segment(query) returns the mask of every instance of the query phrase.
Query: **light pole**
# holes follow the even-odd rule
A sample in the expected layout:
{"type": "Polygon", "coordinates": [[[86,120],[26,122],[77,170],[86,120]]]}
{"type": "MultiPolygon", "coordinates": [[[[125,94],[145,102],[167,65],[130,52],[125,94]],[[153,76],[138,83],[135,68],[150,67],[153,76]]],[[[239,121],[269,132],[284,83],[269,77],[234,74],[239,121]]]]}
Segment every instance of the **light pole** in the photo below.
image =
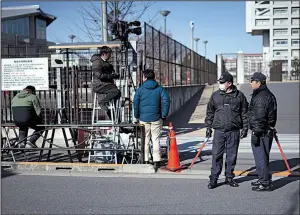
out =
{"type": "Polygon", "coordinates": [[[208,41],[203,41],[203,42],[205,46],[205,59],[207,56],[207,45],[208,41]]]}
{"type": "Polygon", "coordinates": [[[76,36],[72,34],[72,35],[67,36],[71,39],[72,44],[73,42],[73,41],[76,36]]]}
{"type": "Polygon", "coordinates": [[[194,38],[194,21],[190,21],[191,33],[191,50],[194,51],[194,40],[193,42],[194,38]]]}
{"type": "Polygon", "coordinates": [[[172,12],[167,10],[162,10],[161,12],[160,10],[160,14],[164,17],[164,34],[166,35],[167,34],[166,21],[167,16],[172,12]]]}
{"type": "Polygon", "coordinates": [[[205,78],[206,76],[206,81],[204,82],[208,83],[209,76],[208,72],[207,59],[206,61],[207,55],[207,45],[208,41],[206,40],[204,41],[203,42],[205,46],[205,71],[206,73],[205,78]]]}
{"type": "Polygon", "coordinates": [[[196,43],[196,53],[198,53],[198,40],[199,42],[200,38],[194,38],[194,39],[196,43]]]}
{"type": "Polygon", "coordinates": [[[105,1],[101,1],[102,17],[102,38],[103,42],[107,42],[108,40],[108,34],[107,19],[107,2],[105,1]]]}

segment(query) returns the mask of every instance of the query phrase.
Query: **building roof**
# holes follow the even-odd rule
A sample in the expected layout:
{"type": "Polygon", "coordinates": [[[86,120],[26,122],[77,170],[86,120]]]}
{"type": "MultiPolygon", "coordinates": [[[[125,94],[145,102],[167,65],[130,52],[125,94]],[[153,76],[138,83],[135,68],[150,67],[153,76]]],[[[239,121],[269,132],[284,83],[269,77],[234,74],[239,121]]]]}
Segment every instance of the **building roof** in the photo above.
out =
{"type": "Polygon", "coordinates": [[[41,10],[39,5],[32,5],[30,6],[25,6],[7,7],[2,7],[2,15],[1,19],[3,19],[3,20],[15,18],[22,17],[29,15],[34,15],[41,16],[41,18],[45,19],[47,23],[47,26],[51,24],[56,18],[55,16],[45,13],[41,10]]]}
{"type": "Polygon", "coordinates": [[[62,43],[54,45],[50,45],[49,48],[50,49],[75,49],[73,50],[85,49],[100,48],[104,46],[107,46],[111,48],[117,48],[121,46],[121,45],[120,41],[109,41],[107,42],[91,42],[73,43],[62,43]]]}
{"type": "Polygon", "coordinates": [[[262,53],[257,53],[249,54],[245,53],[244,56],[257,56],[261,57],[262,55],[262,53]]]}

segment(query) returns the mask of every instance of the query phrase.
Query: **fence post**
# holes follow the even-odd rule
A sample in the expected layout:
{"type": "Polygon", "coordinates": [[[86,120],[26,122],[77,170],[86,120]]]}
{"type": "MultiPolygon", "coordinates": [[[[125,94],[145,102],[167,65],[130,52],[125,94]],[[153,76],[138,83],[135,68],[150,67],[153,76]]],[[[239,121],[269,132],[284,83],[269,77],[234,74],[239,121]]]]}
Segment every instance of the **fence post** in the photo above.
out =
{"type": "MultiPolygon", "coordinates": [[[[59,68],[56,68],[57,75],[56,79],[57,85],[57,108],[58,110],[62,108],[62,107],[61,103],[62,105],[61,98],[62,100],[61,84],[61,68],[57,67],[59,68]]],[[[58,115],[58,124],[61,124],[61,118],[59,114],[58,115]]]]}

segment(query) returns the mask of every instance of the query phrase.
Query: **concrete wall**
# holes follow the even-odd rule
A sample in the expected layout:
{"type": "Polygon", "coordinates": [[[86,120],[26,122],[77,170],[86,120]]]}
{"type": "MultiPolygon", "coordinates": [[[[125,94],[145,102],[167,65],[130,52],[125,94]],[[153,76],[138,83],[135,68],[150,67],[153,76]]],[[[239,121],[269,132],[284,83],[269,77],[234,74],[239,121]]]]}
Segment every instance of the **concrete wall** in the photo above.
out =
{"type": "Polygon", "coordinates": [[[190,99],[197,93],[205,87],[204,85],[197,85],[193,86],[184,86],[170,87],[166,87],[167,92],[168,92],[171,99],[171,103],[169,112],[169,116],[171,116],[173,114],[190,99]]]}

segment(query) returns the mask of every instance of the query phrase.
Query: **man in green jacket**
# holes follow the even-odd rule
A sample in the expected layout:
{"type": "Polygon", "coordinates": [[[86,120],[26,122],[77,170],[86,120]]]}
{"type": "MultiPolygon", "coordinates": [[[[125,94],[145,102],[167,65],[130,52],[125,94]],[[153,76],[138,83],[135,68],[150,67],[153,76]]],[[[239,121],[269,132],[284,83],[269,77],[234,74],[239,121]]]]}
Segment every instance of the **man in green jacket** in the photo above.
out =
{"type": "Polygon", "coordinates": [[[42,126],[36,126],[39,124],[43,124],[41,113],[41,108],[39,100],[35,94],[36,91],[34,86],[27,86],[24,90],[20,91],[12,100],[12,107],[13,117],[15,125],[19,127],[19,140],[20,148],[24,148],[27,144],[33,147],[37,147],[36,142],[42,134],[44,127],[42,126]],[[33,135],[27,141],[28,132],[29,128],[34,129],[33,135]]]}

